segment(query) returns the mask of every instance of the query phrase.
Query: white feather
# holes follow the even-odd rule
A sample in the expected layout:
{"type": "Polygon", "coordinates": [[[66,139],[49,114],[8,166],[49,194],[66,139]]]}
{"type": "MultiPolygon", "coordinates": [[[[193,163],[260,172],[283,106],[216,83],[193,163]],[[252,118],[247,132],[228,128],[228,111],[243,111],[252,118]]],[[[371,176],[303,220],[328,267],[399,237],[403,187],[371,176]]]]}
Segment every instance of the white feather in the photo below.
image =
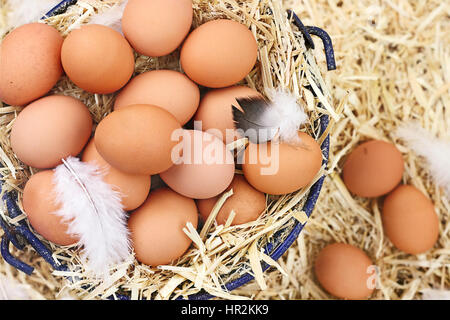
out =
{"type": "Polygon", "coordinates": [[[429,289],[425,289],[421,291],[423,300],[450,300],[450,291],[448,290],[429,289]]]}
{"type": "Polygon", "coordinates": [[[107,26],[112,28],[121,33],[122,31],[121,21],[125,7],[129,1],[127,0],[119,4],[113,6],[97,14],[93,15],[88,24],[98,24],[107,26]]]}
{"type": "Polygon", "coordinates": [[[418,155],[426,159],[429,169],[429,171],[436,184],[440,186],[445,190],[446,194],[450,197],[450,140],[445,141],[434,136],[417,124],[417,123],[412,122],[398,128],[395,135],[405,141],[407,146],[418,155]]]}
{"type": "Polygon", "coordinates": [[[61,1],[59,0],[8,0],[7,5],[9,9],[7,16],[7,24],[9,29],[13,29],[25,24],[38,21],[41,18],[61,1]]]}
{"type": "Polygon", "coordinates": [[[268,121],[275,121],[279,131],[279,140],[292,144],[299,144],[300,140],[298,133],[300,127],[308,121],[308,117],[302,106],[298,105],[296,97],[292,94],[281,90],[273,90],[269,92],[269,97],[271,101],[272,111],[267,113],[268,121]]]}
{"type": "Polygon", "coordinates": [[[78,158],[69,157],[64,164],[60,165],[55,169],[54,180],[56,192],[56,200],[62,207],[55,213],[68,223],[68,233],[79,238],[79,245],[83,247],[82,257],[86,264],[86,269],[93,272],[95,276],[101,277],[109,275],[109,269],[115,265],[122,262],[129,257],[131,251],[126,219],[126,214],[121,203],[121,195],[103,180],[104,172],[94,164],[81,162],[78,158]]]}

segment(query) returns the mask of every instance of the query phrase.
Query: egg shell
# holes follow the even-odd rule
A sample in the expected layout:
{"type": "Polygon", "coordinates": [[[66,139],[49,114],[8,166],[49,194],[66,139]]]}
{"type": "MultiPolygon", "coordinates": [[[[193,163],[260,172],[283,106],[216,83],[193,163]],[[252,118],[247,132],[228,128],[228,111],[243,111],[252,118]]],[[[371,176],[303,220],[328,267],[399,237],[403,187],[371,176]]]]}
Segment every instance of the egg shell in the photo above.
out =
{"type": "Polygon", "coordinates": [[[41,23],[31,23],[19,27],[6,36],[0,46],[0,100],[8,104],[22,106],[27,104],[47,94],[57,82],[62,75],[63,71],[61,64],[61,49],[63,42],[63,38],[55,28],[41,23]]]}
{"type": "Polygon", "coordinates": [[[12,148],[17,157],[24,163],[32,167],[41,169],[52,168],[62,163],[62,159],[72,156],[77,156],[82,150],[88,141],[92,131],[92,118],[90,113],[86,106],[80,101],[72,97],[57,95],[45,97],[35,101],[20,112],[13,124],[10,138],[12,148]]]}
{"type": "Polygon", "coordinates": [[[181,126],[174,116],[167,111],[159,107],[150,105],[133,105],[112,112],[100,122],[96,130],[95,137],[95,146],[100,155],[112,166],[123,172],[131,174],[150,175],[157,174],[168,169],[173,165],[172,150],[178,142],[171,137],[177,130],[181,130],[181,126]]]}
{"type": "Polygon", "coordinates": [[[104,94],[112,93],[122,88],[130,79],[134,71],[135,64],[133,51],[131,47],[124,37],[118,32],[111,28],[102,25],[90,24],[74,30],[73,29],[64,41],[61,53],[62,65],[68,77],[79,87],[91,93],[104,94]]]}
{"type": "Polygon", "coordinates": [[[180,59],[181,65],[186,74],[195,82],[201,85],[212,88],[221,88],[231,86],[244,79],[250,72],[256,63],[258,47],[257,43],[251,31],[244,25],[232,20],[220,19],[207,22],[194,30],[187,38],[182,47],[180,59]]]}
{"type": "Polygon", "coordinates": [[[27,182],[24,189],[22,202],[24,210],[30,223],[37,233],[38,233],[46,239],[58,245],[70,245],[76,243],[78,239],[67,234],[68,226],[58,215],[54,214],[60,209],[61,205],[57,203],[56,198],[55,186],[53,181],[54,177],[54,172],[50,170],[46,170],[34,174],[27,182]]]}
{"type": "Polygon", "coordinates": [[[226,143],[230,143],[237,139],[239,136],[235,129],[232,110],[232,106],[234,106],[240,110],[243,111],[235,98],[263,97],[260,93],[253,89],[245,86],[234,86],[232,87],[211,90],[205,94],[203,98],[201,99],[199,107],[194,117],[194,121],[201,121],[203,131],[208,132],[215,135],[226,143]]]}
{"type": "Polygon", "coordinates": [[[129,229],[131,233],[131,239],[137,260],[149,266],[153,266],[169,264],[176,259],[182,256],[189,247],[192,241],[183,231],[189,221],[197,229],[198,219],[197,207],[194,200],[185,197],[167,188],[163,188],[151,192],[149,197],[143,205],[131,214],[128,224],[129,229]]]}
{"type": "Polygon", "coordinates": [[[325,247],[318,255],[315,262],[314,269],[317,279],[324,289],[336,297],[345,299],[360,300],[370,297],[374,289],[371,285],[373,284],[370,278],[375,276],[370,268],[373,264],[371,260],[364,251],[351,245],[342,243],[335,243],[325,247]]]}
{"type": "Polygon", "coordinates": [[[101,168],[102,171],[105,172],[104,179],[105,182],[113,186],[113,189],[119,192],[122,196],[122,205],[124,206],[124,210],[129,211],[138,208],[146,199],[149,193],[151,186],[151,177],[148,175],[135,175],[124,173],[109,165],[100,155],[96,149],[93,138],[88,144],[85,149],[82,156],[82,161],[93,163],[101,168]]]}
{"type": "Polygon", "coordinates": [[[122,28],[125,36],[135,50],[141,54],[152,57],[156,57],[168,55],[179,47],[191,28],[193,17],[192,0],[130,0],[125,8],[122,19],[122,28]]]}
{"type": "Polygon", "coordinates": [[[434,208],[433,204],[421,191],[414,187],[409,185],[400,185],[385,198],[382,211],[382,217],[384,232],[394,246],[406,253],[413,254],[423,253],[431,249],[437,241],[439,236],[439,220],[434,208]]]}
{"type": "Polygon", "coordinates": [[[280,195],[290,193],[298,190],[308,185],[314,178],[320,170],[322,163],[322,153],[319,145],[312,137],[305,133],[299,131],[299,136],[301,139],[301,145],[297,146],[284,143],[274,143],[270,142],[263,144],[254,144],[250,143],[245,152],[242,166],[244,174],[248,182],[256,189],[262,192],[275,195],[280,195]]]}
{"type": "Polygon", "coordinates": [[[129,105],[138,104],[147,104],[159,106],[174,115],[181,125],[186,124],[192,117],[198,108],[200,99],[200,91],[197,85],[186,76],[179,72],[171,70],[156,70],[141,74],[133,78],[130,82],[118,95],[115,102],[114,111],[129,105]]]}
{"type": "Polygon", "coordinates": [[[386,194],[393,190],[401,181],[404,169],[404,162],[401,154],[395,146],[391,143],[378,140],[371,140],[361,144],[352,151],[346,160],[343,169],[343,181],[350,192],[358,196],[371,198],[381,196],[386,194]]]}
{"type": "MultiPolygon", "coordinates": [[[[260,192],[255,189],[245,180],[244,176],[236,174],[232,182],[226,191],[233,189],[233,195],[227,199],[217,215],[216,220],[218,224],[225,224],[232,210],[236,213],[231,225],[239,225],[254,221],[263,213],[266,207],[266,198],[264,193],[260,192]]],[[[220,197],[217,196],[209,199],[197,200],[197,205],[202,221],[206,222],[210,214],[220,197]]]]}
{"type": "Polygon", "coordinates": [[[213,197],[224,191],[230,184],[234,176],[234,160],[233,156],[220,139],[210,134],[204,132],[193,130],[184,130],[182,143],[179,145],[182,152],[182,157],[181,162],[176,164],[168,170],[159,175],[167,185],[175,191],[187,197],[198,199],[205,199],[213,197]]]}

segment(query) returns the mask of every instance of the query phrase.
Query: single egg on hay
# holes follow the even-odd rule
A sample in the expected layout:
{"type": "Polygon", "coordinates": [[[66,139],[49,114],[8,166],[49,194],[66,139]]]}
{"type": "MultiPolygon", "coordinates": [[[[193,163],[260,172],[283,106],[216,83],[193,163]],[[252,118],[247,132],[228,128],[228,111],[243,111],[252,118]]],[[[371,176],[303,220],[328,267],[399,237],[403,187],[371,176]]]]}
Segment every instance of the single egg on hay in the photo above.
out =
{"type": "MultiPolygon", "coordinates": [[[[217,224],[225,224],[232,211],[235,211],[235,216],[231,224],[232,225],[239,225],[254,221],[266,210],[266,198],[265,194],[253,188],[245,179],[243,175],[236,174],[232,182],[226,191],[233,190],[233,195],[227,198],[216,217],[217,224]]],[[[196,200],[201,219],[204,223],[207,220],[210,214],[220,197],[218,196],[208,199],[196,200]]]]}
{"type": "Polygon", "coordinates": [[[327,246],[321,250],[315,261],[314,270],[317,279],[324,289],[334,296],[339,298],[356,300],[360,300],[369,298],[375,289],[377,274],[372,262],[365,252],[358,248],[348,244],[340,243],[335,243],[327,246]]]}
{"type": "Polygon", "coordinates": [[[411,254],[416,254],[423,253],[431,249],[437,241],[439,236],[439,220],[433,204],[421,191],[414,187],[409,185],[400,185],[384,199],[382,213],[383,228],[386,235],[396,248],[404,252],[411,254]]]}
{"type": "Polygon", "coordinates": [[[129,211],[138,208],[146,199],[149,193],[151,186],[151,179],[150,175],[136,175],[124,173],[108,164],[100,155],[96,149],[94,139],[91,139],[82,154],[82,161],[85,162],[93,163],[99,167],[102,172],[104,172],[104,181],[112,186],[114,190],[118,191],[122,197],[122,203],[124,207],[124,210],[129,211]]]}
{"type": "Polygon", "coordinates": [[[319,171],[322,165],[322,152],[316,140],[306,133],[300,132],[298,134],[301,140],[300,145],[294,145],[281,142],[281,143],[272,141],[267,143],[259,144],[250,143],[245,152],[242,166],[245,177],[250,184],[256,189],[262,192],[274,195],[281,195],[294,192],[308,185],[312,181],[319,171]]]}
{"type": "Polygon", "coordinates": [[[185,73],[195,82],[203,86],[213,88],[221,88],[231,86],[244,79],[250,72],[256,63],[258,47],[256,40],[251,31],[244,25],[232,20],[222,19],[207,22],[201,25],[192,32],[187,38],[182,46],[180,60],[181,65],[185,73]]]}
{"type": "Polygon", "coordinates": [[[166,171],[161,173],[160,176],[165,183],[173,190],[187,197],[195,199],[205,199],[213,197],[224,191],[230,184],[234,176],[235,169],[234,164],[234,158],[232,154],[221,140],[211,134],[195,130],[183,130],[181,138],[182,140],[173,152],[181,155],[180,161],[166,171]]]}
{"type": "Polygon", "coordinates": [[[155,266],[169,264],[184,254],[193,241],[183,232],[188,222],[192,224],[194,228],[197,228],[198,220],[198,214],[196,205],[194,200],[183,196],[167,188],[162,188],[151,192],[145,203],[131,214],[128,225],[131,235],[132,244],[138,261],[150,266],[155,266]]]}
{"type": "Polygon", "coordinates": [[[91,24],[89,25],[84,25],[79,29],[72,30],[65,40],[62,46],[61,57],[64,70],[71,81],[81,88],[91,93],[102,94],[108,94],[113,93],[125,86],[132,76],[134,72],[135,63],[133,50],[125,38],[118,32],[111,28],[101,25],[91,24]]]}
{"type": "Polygon", "coordinates": [[[167,55],[176,50],[180,45],[189,32],[192,24],[193,16],[192,0],[129,0],[123,13],[122,22],[122,29],[126,38],[137,52],[144,55],[152,57],[158,57],[167,55]]]}
{"type": "Polygon", "coordinates": [[[234,124],[232,108],[234,106],[242,111],[242,109],[236,99],[239,98],[244,98],[263,97],[260,93],[253,89],[245,86],[233,86],[227,88],[215,89],[208,91],[201,100],[197,111],[194,117],[194,121],[201,121],[202,131],[206,131],[217,136],[225,142],[223,143],[231,143],[239,137],[234,124]]]}
{"type": "Polygon", "coordinates": [[[31,23],[20,26],[7,35],[0,44],[0,100],[8,104],[22,106],[32,102],[48,93],[57,82],[62,75],[63,71],[61,64],[61,49],[63,42],[63,38],[55,28],[41,23],[31,23]]]}
{"type": "Polygon", "coordinates": [[[199,105],[200,97],[200,91],[197,85],[193,82],[185,75],[179,72],[172,70],[155,70],[140,74],[132,79],[121,91],[116,98],[114,109],[115,110],[134,104],[147,104],[159,106],[174,115],[181,125],[186,124],[192,117],[195,113],[199,105]]]}
{"type": "Polygon", "coordinates": [[[88,141],[92,131],[92,117],[87,107],[80,101],[72,97],[57,95],[42,98],[33,102],[21,111],[13,124],[11,132],[11,145],[14,152],[19,159],[24,163],[32,167],[41,169],[52,168],[61,163],[63,159],[69,156],[77,156],[82,150],[88,141]]]}
{"type": "Polygon", "coordinates": [[[172,159],[172,149],[178,144],[177,140],[172,137],[179,129],[181,133],[181,126],[174,116],[167,111],[157,106],[147,105],[132,105],[112,112],[100,122],[96,130],[94,139],[96,148],[100,155],[112,166],[123,172],[132,174],[149,175],[157,174],[169,169],[177,159],[172,159]]]}
{"type": "Polygon", "coordinates": [[[47,240],[59,245],[70,245],[74,244],[79,240],[67,233],[68,228],[68,224],[62,221],[61,217],[55,214],[61,207],[56,200],[56,196],[55,185],[53,181],[55,173],[51,170],[46,170],[34,174],[27,182],[24,189],[22,202],[23,208],[32,227],[42,236],[47,240]]]}
{"type": "Polygon", "coordinates": [[[393,190],[401,181],[404,169],[404,164],[402,155],[395,146],[391,143],[379,140],[371,140],[361,144],[352,151],[344,163],[343,172],[343,180],[349,191],[358,196],[371,198],[381,196],[386,194],[393,190]]]}

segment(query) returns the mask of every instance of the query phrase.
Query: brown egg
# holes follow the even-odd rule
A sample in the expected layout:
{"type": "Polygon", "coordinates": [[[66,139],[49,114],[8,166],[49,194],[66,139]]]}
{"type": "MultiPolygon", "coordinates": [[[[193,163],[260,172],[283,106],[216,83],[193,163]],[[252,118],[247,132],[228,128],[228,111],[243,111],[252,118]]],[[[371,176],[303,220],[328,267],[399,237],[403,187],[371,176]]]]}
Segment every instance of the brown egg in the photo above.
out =
{"type": "Polygon", "coordinates": [[[166,171],[159,175],[170,188],[184,196],[196,199],[205,199],[213,197],[224,191],[230,184],[234,176],[234,160],[233,156],[220,139],[210,134],[204,132],[193,130],[183,130],[182,143],[179,145],[182,156],[180,162],[176,164],[166,171]]]}
{"type": "MultiPolygon", "coordinates": [[[[232,225],[244,224],[248,222],[255,221],[264,211],[266,207],[266,198],[264,193],[258,191],[248,184],[248,183],[242,175],[236,174],[227,191],[233,189],[233,195],[227,199],[216,217],[217,224],[225,224],[232,210],[235,212],[235,216],[232,222],[232,225]]],[[[209,216],[213,208],[221,196],[217,196],[213,198],[201,200],[197,200],[197,206],[199,210],[202,221],[205,222],[209,216]]]]}
{"type": "Polygon", "coordinates": [[[141,74],[132,79],[130,83],[123,89],[117,97],[115,102],[114,109],[117,110],[123,107],[135,104],[147,104],[159,106],[174,115],[181,125],[185,124],[192,118],[198,107],[200,99],[200,92],[198,86],[182,73],[170,70],[156,70],[141,74]]]}
{"type": "Polygon", "coordinates": [[[302,140],[301,145],[295,146],[284,143],[280,143],[250,144],[245,151],[243,167],[243,171],[247,180],[253,187],[262,192],[275,195],[280,195],[290,193],[298,190],[308,185],[314,178],[321,168],[322,162],[322,153],[319,145],[312,137],[305,133],[299,131],[299,136],[302,140]]]}
{"type": "Polygon", "coordinates": [[[168,264],[182,256],[189,247],[192,241],[183,231],[189,221],[194,226],[192,227],[197,228],[198,220],[198,215],[196,206],[194,200],[187,198],[167,188],[163,188],[151,192],[148,199],[142,206],[132,213],[128,222],[128,226],[131,233],[131,238],[137,260],[147,265],[154,266],[168,264]]]}
{"type": "Polygon", "coordinates": [[[70,156],[77,156],[82,150],[88,141],[92,131],[92,120],[90,112],[82,102],[74,98],[66,96],[55,95],[42,98],[34,102],[21,111],[13,124],[11,134],[11,145],[14,152],[19,159],[24,163],[32,167],[41,169],[48,168],[52,168],[62,163],[61,160],[70,156]]]}
{"type": "Polygon", "coordinates": [[[374,275],[372,269],[370,268],[373,264],[369,257],[360,249],[349,244],[335,243],[325,247],[319,254],[315,262],[315,273],[319,282],[325,290],[336,297],[340,298],[358,300],[366,299],[372,294],[374,287],[371,279],[374,275]]]}
{"type": "Polygon", "coordinates": [[[193,17],[192,0],[130,0],[125,8],[122,19],[122,28],[126,38],[137,52],[147,56],[156,57],[167,55],[179,47],[191,28],[193,17]]]}
{"type": "Polygon", "coordinates": [[[394,145],[390,143],[378,140],[371,140],[360,145],[350,153],[343,167],[343,180],[349,191],[358,196],[365,197],[376,197],[384,195],[390,192],[400,183],[404,169],[404,165],[402,155],[394,145]]]}
{"type": "Polygon", "coordinates": [[[243,86],[234,86],[226,88],[212,90],[205,94],[200,103],[200,105],[194,117],[194,121],[201,121],[203,131],[207,131],[221,139],[227,144],[232,142],[238,138],[239,136],[235,130],[235,128],[232,111],[232,105],[242,110],[241,106],[237,103],[236,98],[263,97],[260,93],[253,89],[243,86]]]}
{"type": "Polygon", "coordinates": [[[63,43],[61,55],[63,68],[71,81],[81,88],[91,93],[104,94],[112,93],[122,88],[130,79],[134,71],[134,54],[132,49],[124,37],[118,32],[111,28],[101,25],[92,24],[82,26],[80,29],[72,30],[63,43]]]}
{"type": "Polygon", "coordinates": [[[0,48],[0,100],[8,104],[23,106],[47,94],[57,82],[61,76],[63,72],[61,64],[61,47],[63,43],[63,38],[55,28],[41,23],[32,23],[21,26],[13,31],[4,38],[0,48]]]}
{"type": "Polygon", "coordinates": [[[82,162],[92,162],[101,168],[101,170],[105,172],[104,181],[114,187],[114,189],[121,193],[122,197],[122,203],[124,207],[124,210],[128,211],[133,210],[140,206],[146,199],[149,193],[151,186],[151,177],[148,175],[133,175],[122,172],[111,166],[100,156],[95,147],[94,139],[92,139],[84,150],[82,157],[82,162]]]}
{"type": "Polygon", "coordinates": [[[172,134],[175,134],[177,129],[181,131],[181,127],[175,117],[167,111],[159,107],[150,105],[132,105],[113,112],[101,121],[98,126],[95,135],[95,145],[100,155],[112,166],[123,172],[133,174],[148,175],[157,174],[168,169],[173,165],[172,150],[178,142],[172,139],[172,134]]]}
{"type": "Polygon", "coordinates": [[[439,236],[439,220],[435,211],[433,203],[420,191],[412,186],[406,185],[402,185],[398,187],[385,198],[382,212],[382,216],[384,231],[387,236],[394,246],[403,251],[410,254],[416,254],[423,253],[432,248],[437,241],[439,236]]]}
{"type": "Polygon", "coordinates": [[[46,170],[35,174],[28,180],[24,188],[22,205],[29,221],[35,231],[48,240],[59,245],[70,245],[76,243],[78,239],[67,234],[68,225],[62,222],[60,217],[54,213],[60,209],[60,205],[56,201],[56,195],[53,182],[54,172],[50,170],[46,170]]]}
{"type": "Polygon", "coordinates": [[[244,25],[232,20],[220,19],[207,22],[194,30],[187,38],[182,48],[180,57],[181,65],[186,74],[195,82],[201,85],[212,88],[221,88],[231,86],[237,83],[245,78],[255,65],[257,58],[258,45],[251,31],[244,25]]]}

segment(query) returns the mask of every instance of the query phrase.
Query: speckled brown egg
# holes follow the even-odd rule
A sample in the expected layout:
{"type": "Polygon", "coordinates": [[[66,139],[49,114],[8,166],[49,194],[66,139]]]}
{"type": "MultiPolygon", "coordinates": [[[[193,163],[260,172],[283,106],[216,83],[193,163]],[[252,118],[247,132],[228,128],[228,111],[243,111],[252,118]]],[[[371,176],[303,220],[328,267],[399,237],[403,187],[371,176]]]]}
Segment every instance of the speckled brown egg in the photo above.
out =
{"type": "Polygon", "coordinates": [[[179,47],[191,28],[193,17],[192,0],[130,0],[125,8],[122,19],[122,28],[125,36],[135,50],[141,54],[152,57],[157,57],[167,55],[179,47]]]}
{"type": "MultiPolygon", "coordinates": [[[[226,191],[233,190],[233,195],[227,199],[216,217],[217,224],[225,224],[232,211],[235,211],[235,216],[232,222],[232,225],[244,224],[256,220],[264,211],[266,207],[266,198],[264,193],[258,191],[248,184],[243,175],[236,174],[232,182],[226,191]]],[[[209,199],[200,200],[196,200],[202,221],[205,222],[208,218],[214,206],[221,196],[217,196],[209,199]]]]}
{"type": "Polygon", "coordinates": [[[319,145],[311,136],[303,132],[299,132],[299,136],[302,142],[298,145],[294,145],[283,143],[272,142],[261,144],[254,144],[250,143],[245,152],[242,166],[244,174],[248,182],[256,189],[262,192],[275,195],[287,194],[298,190],[306,186],[312,181],[319,171],[322,165],[322,153],[319,145]]]}
{"type": "Polygon", "coordinates": [[[167,188],[163,188],[151,192],[148,199],[142,206],[132,213],[128,222],[128,226],[131,233],[131,240],[138,261],[147,265],[153,266],[169,264],[178,258],[182,256],[189,247],[192,241],[183,231],[189,221],[196,229],[198,222],[198,217],[197,208],[194,200],[185,197],[167,188]]]}
{"type": "Polygon", "coordinates": [[[393,190],[401,181],[404,169],[404,162],[401,154],[393,144],[384,141],[376,140],[371,140],[361,144],[352,151],[346,160],[343,169],[343,180],[349,191],[358,196],[365,197],[376,197],[384,195],[393,190]]]}
{"type": "Polygon", "coordinates": [[[69,235],[67,232],[68,228],[67,224],[62,222],[60,217],[54,213],[60,209],[60,205],[56,201],[55,186],[53,180],[54,172],[50,170],[46,170],[35,174],[28,180],[25,186],[23,194],[23,207],[28,219],[34,230],[46,239],[58,245],[70,245],[76,243],[78,239],[69,235]]]}
{"type": "Polygon", "coordinates": [[[108,164],[100,155],[97,151],[95,145],[93,138],[88,144],[83,152],[82,159],[83,162],[90,162],[96,164],[104,173],[104,181],[112,186],[117,191],[122,195],[122,204],[127,211],[133,210],[140,206],[146,199],[149,193],[151,186],[151,177],[148,175],[138,175],[128,174],[120,171],[108,164]]]}
{"type": "Polygon", "coordinates": [[[134,71],[135,64],[133,51],[131,47],[124,37],[118,32],[111,28],[102,25],[90,24],[74,30],[70,32],[63,44],[61,54],[62,64],[65,71],[70,80],[83,89],[91,93],[104,94],[112,93],[122,88],[130,79],[134,71]]]}
{"type": "Polygon", "coordinates": [[[62,160],[70,156],[77,156],[82,150],[88,141],[92,131],[92,120],[90,112],[82,102],[72,97],[57,95],[42,98],[33,102],[20,112],[12,127],[11,134],[11,143],[12,149],[18,158],[26,164],[32,167],[41,169],[48,168],[52,168],[62,163],[62,160]]]}
{"type": "Polygon", "coordinates": [[[180,125],[174,116],[167,111],[157,106],[147,105],[133,105],[112,112],[99,123],[95,133],[95,142],[96,148],[100,155],[112,166],[123,172],[131,174],[148,175],[156,174],[165,171],[171,167],[177,159],[172,159],[172,150],[179,142],[171,137],[178,130],[182,130],[180,125]]]}
{"type": "Polygon", "coordinates": [[[417,254],[425,252],[431,249],[439,238],[439,220],[434,208],[433,204],[421,191],[414,187],[409,185],[400,185],[385,198],[382,211],[382,216],[384,231],[387,236],[394,245],[394,246],[403,251],[410,254],[417,254]]]}
{"type": "Polygon", "coordinates": [[[211,90],[205,94],[203,98],[201,99],[199,107],[194,117],[194,121],[201,121],[202,129],[203,130],[215,135],[226,143],[230,143],[237,139],[239,136],[235,130],[235,126],[232,111],[232,106],[234,106],[242,111],[241,106],[237,103],[236,98],[246,98],[263,97],[260,93],[253,89],[245,86],[233,86],[231,87],[211,90]]]}
{"type": "Polygon", "coordinates": [[[221,88],[231,86],[244,79],[249,73],[255,65],[257,58],[258,45],[251,31],[244,25],[232,20],[222,19],[210,21],[196,28],[187,38],[182,47],[180,59],[181,65],[186,74],[195,82],[201,85],[212,88],[221,88]]]}
{"type": "Polygon", "coordinates": [[[316,258],[314,269],[317,279],[324,289],[336,297],[346,299],[359,300],[369,298],[374,289],[371,279],[374,275],[371,267],[373,264],[371,260],[364,251],[351,245],[342,243],[335,243],[324,247],[316,258]]]}
{"type": "Polygon", "coordinates": [[[42,23],[31,23],[19,27],[6,36],[0,46],[0,100],[8,104],[23,106],[47,94],[57,82],[62,75],[63,71],[61,64],[61,49],[63,42],[63,38],[55,28],[42,23]]]}
{"type": "Polygon", "coordinates": [[[133,78],[130,82],[118,95],[115,102],[114,109],[117,110],[128,105],[139,104],[145,104],[156,105],[170,112],[183,125],[187,123],[192,117],[198,108],[200,99],[200,91],[197,85],[191,81],[188,77],[179,72],[171,70],[156,70],[143,73],[133,78]]]}

